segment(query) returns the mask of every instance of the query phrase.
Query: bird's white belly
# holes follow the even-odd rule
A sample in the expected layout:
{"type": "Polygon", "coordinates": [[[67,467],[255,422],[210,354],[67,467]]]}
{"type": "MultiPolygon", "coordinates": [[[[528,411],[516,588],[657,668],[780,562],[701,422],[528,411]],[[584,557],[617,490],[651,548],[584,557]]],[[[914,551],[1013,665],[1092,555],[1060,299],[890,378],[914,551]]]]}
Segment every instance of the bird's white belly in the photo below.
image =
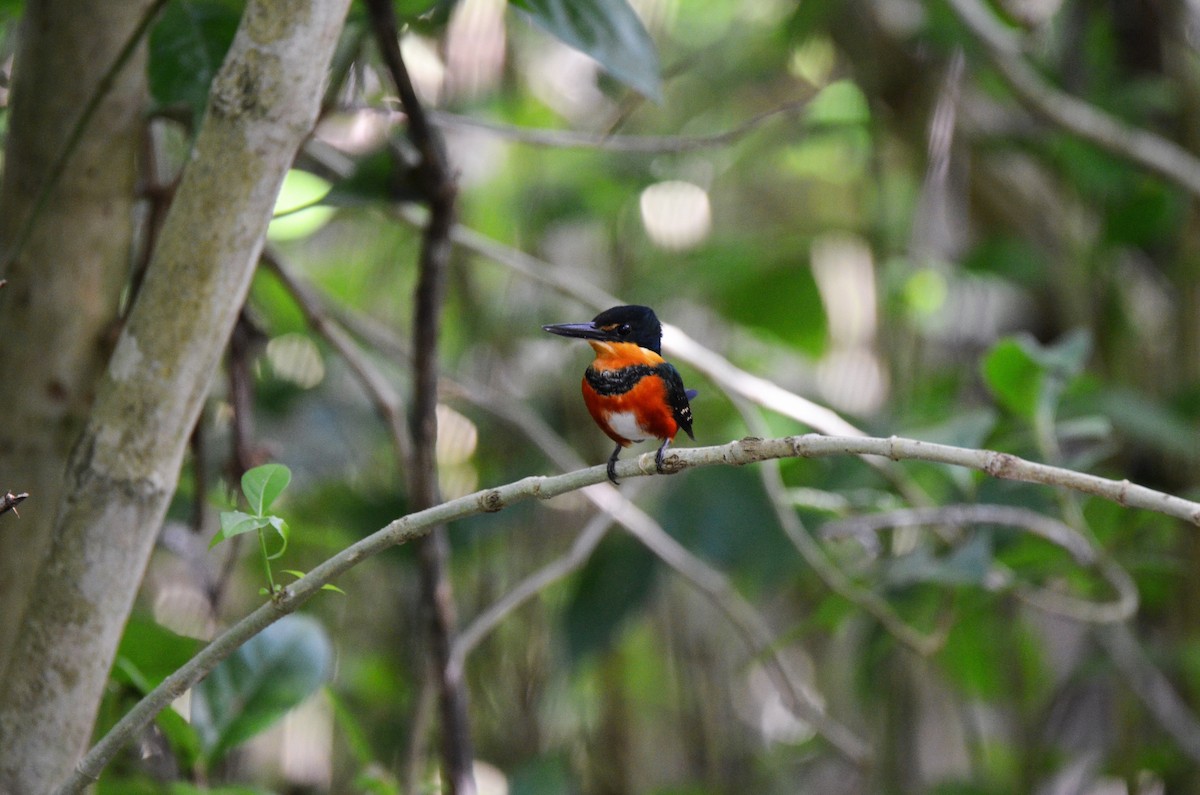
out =
{"type": "Polygon", "coordinates": [[[617,412],[608,415],[606,419],[610,427],[615,433],[628,440],[636,442],[645,440],[650,434],[639,426],[635,415],[631,412],[617,412]]]}

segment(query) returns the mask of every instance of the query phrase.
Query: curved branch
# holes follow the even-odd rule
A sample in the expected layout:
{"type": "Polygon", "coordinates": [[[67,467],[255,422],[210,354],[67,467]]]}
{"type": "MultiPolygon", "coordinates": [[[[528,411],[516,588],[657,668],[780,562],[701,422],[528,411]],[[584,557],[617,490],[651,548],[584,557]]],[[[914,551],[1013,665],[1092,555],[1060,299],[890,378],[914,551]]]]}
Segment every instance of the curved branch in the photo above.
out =
{"type": "MultiPolygon", "coordinates": [[[[530,499],[547,499],[607,480],[604,464],[551,477],[532,476],[498,487],[485,489],[400,518],[327,560],[220,635],[191,660],[167,678],[132,709],[83,758],[71,779],[57,791],[61,795],[76,793],[96,778],[118,749],[151,721],[155,715],[211,671],[218,663],[261,630],[300,607],[341,574],[382,551],[428,534],[432,527],[484,513],[497,512],[530,499]]],[[[977,469],[993,477],[1052,485],[1098,496],[1128,507],[1144,508],[1200,526],[1200,504],[1125,481],[1116,481],[1021,459],[1010,454],[897,438],[830,437],[807,435],[773,439],[747,438],[719,446],[675,450],[664,459],[665,468],[670,474],[701,465],[743,465],[777,458],[877,455],[896,460],[920,460],[977,469]]],[[[655,453],[619,461],[615,470],[621,478],[656,475],[655,453]]]]}

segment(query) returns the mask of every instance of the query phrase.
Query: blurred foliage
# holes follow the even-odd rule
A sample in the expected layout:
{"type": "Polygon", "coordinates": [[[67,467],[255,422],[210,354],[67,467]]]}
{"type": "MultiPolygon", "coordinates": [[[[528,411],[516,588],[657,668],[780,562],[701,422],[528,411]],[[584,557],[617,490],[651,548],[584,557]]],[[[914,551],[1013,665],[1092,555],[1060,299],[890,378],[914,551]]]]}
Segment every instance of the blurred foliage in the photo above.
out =
{"type": "MultiPolygon", "coordinates": [[[[1193,196],[1034,118],[1016,101],[947,5],[896,0],[589,0],[585,2],[473,0],[402,0],[405,58],[459,172],[461,224],[501,245],[546,260],[557,277],[644,304],[741,368],[835,409],[868,432],[992,449],[1200,497],[1200,250],[1193,196]],[[622,151],[620,135],[658,141],[646,151],[622,151]],[[672,182],[698,189],[676,193],[646,191],[672,182]],[[602,142],[577,146],[565,137],[578,131],[602,142]]],[[[631,535],[614,528],[577,569],[510,614],[467,659],[476,747],[513,793],[1066,793],[1074,775],[1094,791],[1197,791],[1200,763],[1131,684],[1128,669],[1087,620],[1043,611],[1015,595],[1013,584],[1100,602],[1114,598],[1104,578],[1054,545],[1011,526],[899,528],[868,537],[823,538],[826,521],[912,504],[990,503],[1029,508],[1070,523],[1134,578],[1142,603],[1127,625],[1158,674],[1156,696],[1177,702],[1200,736],[1200,542],[1193,529],[1150,513],[938,465],[906,462],[886,472],[846,458],[783,462],[785,496],[831,564],[921,632],[944,633],[939,651],[920,658],[860,603],[833,589],[783,534],[759,469],[710,468],[643,483],[636,500],[678,542],[721,573],[763,617],[782,656],[836,718],[869,742],[877,764],[857,770],[783,706],[737,627],[631,535]]],[[[103,778],[100,792],[435,791],[436,746],[428,726],[424,630],[411,551],[400,548],[356,568],[308,608],[301,651],[265,633],[191,696],[191,724],[173,710],[103,778]],[[328,675],[329,682],[296,723],[277,720],[328,675]]],[[[277,211],[323,203],[277,220],[269,243],[289,270],[309,281],[403,395],[419,232],[396,212],[412,198],[411,159],[360,10],[353,11],[317,141],[301,155],[277,211]]],[[[442,488],[447,497],[553,470],[552,457],[513,415],[531,412],[590,463],[602,463],[611,444],[589,421],[577,392],[588,349],[540,334],[539,326],[596,314],[527,272],[457,248],[443,325],[442,488]]],[[[384,428],[349,367],[313,329],[276,277],[257,275],[248,312],[265,339],[249,355],[255,387],[251,447],[290,468],[288,564],[305,570],[405,513],[404,481],[384,428]]],[[[151,566],[100,714],[101,732],[198,645],[161,627],[189,624],[203,637],[256,606],[261,572],[252,543],[204,549],[236,483],[231,394],[220,380],[169,520],[200,525],[195,544],[163,544],[151,566]]],[[[1128,121],[1197,149],[1200,57],[1180,33],[1200,23],[1190,6],[1069,2],[1024,30],[1031,59],[1048,81],[1128,121]]],[[[462,521],[452,529],[454,594],[464,623],[481,614],[529,574],[567,554],[594,509],[579,496],[462,521]]],[[[178,168],[241,9],[226,0],[172,0],[150,36],[148,78],[157,125],[178,168]]],[[[676,362],[695,400],[697,445],[716,444],[750,434],[741,407],[687,362],[676,362]]],[[[7,73],[23,3],[0,0],[0,68],[7,73]]],[[[771,434],[807,431],[796,419],[766,415],[771,434]]]]}

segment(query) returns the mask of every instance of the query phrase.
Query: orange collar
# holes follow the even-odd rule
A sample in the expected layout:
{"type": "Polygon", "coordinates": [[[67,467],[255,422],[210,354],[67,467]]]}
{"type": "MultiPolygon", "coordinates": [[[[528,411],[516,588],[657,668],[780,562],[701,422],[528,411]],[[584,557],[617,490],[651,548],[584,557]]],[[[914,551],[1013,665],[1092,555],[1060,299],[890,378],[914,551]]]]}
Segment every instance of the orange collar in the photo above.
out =
{"type": "Polygon", "coordinates": [[[596,340],[587,340],[597,355],[591,366],[599,370],[616,369],[633,365],[656,365],[661,363],[665,360],[658,354],[635,343],[623,342],[612,342],[596,340]]]}

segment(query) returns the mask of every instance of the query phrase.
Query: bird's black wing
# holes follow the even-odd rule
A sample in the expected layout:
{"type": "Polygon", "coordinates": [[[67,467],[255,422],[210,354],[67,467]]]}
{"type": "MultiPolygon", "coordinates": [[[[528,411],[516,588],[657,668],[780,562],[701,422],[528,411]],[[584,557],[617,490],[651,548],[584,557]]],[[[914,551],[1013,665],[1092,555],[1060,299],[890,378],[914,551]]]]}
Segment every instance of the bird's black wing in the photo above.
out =
{"type": "Polygon", "coordinates": [[[694,439],[692,428],[692,414],[689,402],[689,392],[695,395],[694,391],[685,389],[681,376],[674,366],[666,361],[656,366],[659,375],[662,379],[666,386],[667,400],[672,409],[674,418],[680,428],[684,430],[690,438],[694,439]]]}

